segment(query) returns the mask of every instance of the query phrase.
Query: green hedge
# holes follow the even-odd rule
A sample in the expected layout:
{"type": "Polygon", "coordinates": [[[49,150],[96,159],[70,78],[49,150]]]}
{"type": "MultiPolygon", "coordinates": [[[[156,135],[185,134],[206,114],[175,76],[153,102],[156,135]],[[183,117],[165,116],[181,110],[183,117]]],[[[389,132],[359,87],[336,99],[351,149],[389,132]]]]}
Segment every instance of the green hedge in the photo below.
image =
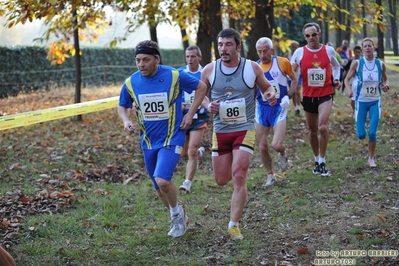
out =
{"type": "MultiPolygon", "coordinates": [[[[64,64],[60,65],[52,65],[47,59],[45,48],[34,46],[19,46],[15,47],[0,47],[0,98],[17,95],[20,91],[29,92],[44,88],[49,89],[55,86],[63,86],[75,84],[75,62],[73,57],[66,60],[64,64]]],[[[82,55],[81,59],[82,69],[82,82],[84,86],[93,86],[112,83],[116,84],[123,82],[124,79],[136,70],[134,55],[134,49],[120,48],[82,48],[82,55]]],[[[163,64],[179,67],[185,64],[184,53],[182,49],[161,50],[161,55],[163,64]]]]}

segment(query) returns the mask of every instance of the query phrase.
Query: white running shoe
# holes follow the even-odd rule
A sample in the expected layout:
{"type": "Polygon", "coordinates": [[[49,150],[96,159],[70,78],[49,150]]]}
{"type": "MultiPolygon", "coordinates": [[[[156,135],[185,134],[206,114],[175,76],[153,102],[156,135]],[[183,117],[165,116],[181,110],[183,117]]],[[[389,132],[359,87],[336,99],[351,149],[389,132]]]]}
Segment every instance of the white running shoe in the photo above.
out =
{"type": "Polygon", "coordinates": [[[266,186],[271,186],[275,181],[276,183],[276,179],[274,175],[275,174],[268,174],[267,181],[265,185],[266,186]]]}
{"type": "Polygon", "coordinates": [[[375,162],[374,158],[370,158],[369,157],[368,162],[369,167],[374,168],[377,166],[375,162]]]}
{"type": "Polygon", "coordinates": [[[180,211],[178,214],[172,216],[171,223],[171,228],[169,232],[168,231],[168,236],[174,237],[175,238],[180,237],[184,235],[187,229],[189,222],[189,220],[187,216],[183,207],[179,205],[180,211]]]}
{"type": "Polygon", "coordinates": [[[186,193],[190,193],[190,191],[192,183],[190,180],[185,180],[181,186],[180,185],[179,190],[186,193]]]}

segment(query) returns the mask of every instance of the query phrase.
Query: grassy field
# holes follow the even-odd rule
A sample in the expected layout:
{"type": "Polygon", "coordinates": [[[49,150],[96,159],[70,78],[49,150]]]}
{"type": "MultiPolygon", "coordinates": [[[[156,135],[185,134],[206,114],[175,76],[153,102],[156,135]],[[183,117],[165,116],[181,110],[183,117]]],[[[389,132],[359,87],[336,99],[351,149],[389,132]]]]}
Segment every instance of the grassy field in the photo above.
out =
{"type": "MultiPolygon", "coordinates": [[[[272,187],[264,188],[265,172],[256,149],[248,176],[248,198],[240,226],[245,239],[234,242],[229,239],[227,231],[232,185],[218,187],[213,179],[210,153],[211,129],[202,140],[207,153],[198,171],[190,194],[179,194],[179,202],[184,205],[191,222],[186,235],[178,239],[168,238],[169,214],[158,199],[146,174],[142,159],[138,135],[126,136],[114,109],[85,115],[82,122],[64,119],[0,132],[0,192],[2,196],[0,206],[2,243],[15,259],[18,265],[229,265],[314,265],[324,258],[354,259],[356,265],[399,265],[397,254],[399,247],[399,211],[396,205],[399,198],[399,108],[399,78],[397,73],[389,71],[391,90],[383,96],[383,112],[379,128],[376,160],[378,167],[371,170],[367,165],[367,141],[357,140],[349,99],[337,93],[330,119],[330,138],[327,155],[327,165],[332,175],[326,179],[312,174],[313,158],[307,138],[307,132],[304,118],[295,117],[290,109],[286,139],[289,156],[289,169],[281,174],[276,164],[277,182],[272,187]],[[373,256],[372,250],[395,250],[382,256],[373,256]]],[[[63,89],[0,100],[0,114],[9,114],[41,109],[73,103],[73,89],[63,89]]],[[[117,96],[120,88],[83,89],[82,101],[117,96]]],[[[173,180],[179,186],[183,180],[186,159],[181,159],[173,180]]],[[[277,153],[272,155],[277,161],[277,153]]]]}

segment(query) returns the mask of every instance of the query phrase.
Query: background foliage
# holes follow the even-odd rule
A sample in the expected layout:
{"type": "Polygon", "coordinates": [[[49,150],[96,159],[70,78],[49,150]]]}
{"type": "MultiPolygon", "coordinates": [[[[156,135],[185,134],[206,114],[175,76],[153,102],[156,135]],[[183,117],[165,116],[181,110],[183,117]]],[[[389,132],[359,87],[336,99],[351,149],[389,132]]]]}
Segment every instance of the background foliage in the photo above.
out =
{"type": "MultiPolygon", "coordinates": [[[[64,64],[60,65],[54,65],[46,59],[46,48],[35,46],[29,47],[0,47],[0,98],[17,95],[21,91],[29,92],[43,88],[48,89],[53,86],[63,86],[74,84],[76,72],[74,64],[74,58],[66,58],[64,64]]],[[[112,48],[83,48],[81,57],[82,61],[82,82],[84,86],[94,86],[120,83],[133,72],[137,70],[134,58],[134,49],[112,48]]],[[[185,65],[184,54],[182,49],[161,50],[163,64],[179,67],[185,65]]]]}

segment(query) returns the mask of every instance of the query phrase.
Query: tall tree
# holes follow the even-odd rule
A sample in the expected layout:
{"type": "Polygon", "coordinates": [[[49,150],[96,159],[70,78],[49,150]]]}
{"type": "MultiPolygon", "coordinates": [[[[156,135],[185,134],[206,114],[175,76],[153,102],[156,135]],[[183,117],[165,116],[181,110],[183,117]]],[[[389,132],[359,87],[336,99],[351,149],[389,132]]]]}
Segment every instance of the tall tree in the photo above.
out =
{"type": "MultiPolygon", "coordinates": [[[[49,41],[53,36],[58,40],[49,44],[48,53],[48,59],[54,64],[62,64],[66,58],[70,57],[69,53],[75,56],[75,64],[76,68],[75,75],[75,103],[80,103],[81,89],[81,63],[80,58],[81,54],[79,42],[79,38],[87,38],[91,40],[96,40],[97,34],[94,29],[104,27],[109,24],[105,16],[104,7],[112,3],[112,0],[95,1],[73,0],[52,0],[48,1],[32,0],[28,2],[21,0],[16,1],[12,0],[2,1],[0,8],[0,13],[6,17],[8,27],[12,27],[18,24],[24,24],[28,21],[31,22],[36,19],[43,19],[44,23],[47,27],[47,30],[42,37],[36,40],[42,42],[49,41]],[[71,39],[73,39],[73,44],[69,44],[71,39]]],[[[81,115],[75,117],[75,120],[82,120],[81,115]]]]}
{"type": "MultiPolygon", "coordinates": [[[[336,17],[337,21],[340,25],[344,25],[345,23],[344,18],[344,14],[341,12],[340,11],[342,7],[342,2],[345,0],[335,0],[337,7],[338,7],[336,11],[336,17]]],[[[337,29],[336,27],[335,45],[336,47],[341,45],[341,42],[343,38],[344,33],[343,32],[343,27],[338,27],[337,29]]],[[[329,40],[324,40],[324,42],[327,42],[329,40]]]]}
{"type": "MultiPolygon", "coordinates": [[[[329,29],[329,25],[328,20],[327,22],[326,20],[321,23],[322,25],[322,42],[325,42],[329,40],[329,35],[330,31],[329,29]]],[[[328,14],[327,10],[324,10],[320,12],[324,12],[323,13],[326,18],[328,15],[328,14]]]]}
{"type": "MultiPolygon", "coordinates": [[[[73,22],[74,28],[73,26],[74,47],[76,56],[75,57],[75,76],[76,80],[75,85],[75,103],[80,103],[81,101],[81,85],[82,81],[81,60],[80,49],[78,23],[79,24],[77,11],[75,6],[72,6],[73,22]]],[[[80,121],[82,120],[82,115],[77,115],[76,117],[75,115],[75,120],[80,121]]]]}
{"type": "MultiPolygon", "coordinates": [[[[168,2],[167,13],[167,15],[171,17],[171,23],[176,23],[177,26],[179,26],[183,44],[184,52],[189,45],[189,37],[190,39],[189,32],[189,27],[194,24],[195,18],[198,18],[198,12],[196,8],[198,4],[196,0],[189,1],[183,0],[172,1],[168,2]]],[[[185,54],[183,54],[183,55],[185,59],[185,54]]]]}
{"type": "Polygon", "coordinates": [[[377,27],[378,45],[378,52],[377,57],[381,59],[384,59],[384,35],[383,16],[383,12],[382,1],[380,0],[376,0],[376,7],[377,11],[376,13],[377,17],[377,21],[380,23],[377,23],[377,27]]]}
{"type": "Polygon", "coordinates": [[[273,30],[275,26],[274,17],[274,12],[273,0],[255,0],[255,16],[252,29],[250,34],[251,38],[248,51],[247,58],[254,60],[258,60],[258,57],[255,45],[257,40],[262,37],[265,36],[272,38],[273,34],[273,30]]]}
{"type": "Polygon", "coordinates": [[[218,43],[216,39],[218,34],[222,29],[221,9],[221,5],[219,0],[211,0],[210,3],[211,3],[209,13],[209,20],[211,31],[211,39],[213,43],[213,49],[215,52],[214,54],[215,58],[219,58],[220,56],[218,52],[218,43]]]}
{"type": "MultiPolygon", "coordinates": [[[[365,0],[361,0],[361,8],[362,12],[361,12],[363,20],[366,19],[366,15],[365,0]]],[[[362,28],[363,38],[366,38],[367,36],[367,23],[364,23],[362,28]]]]}
{"type": "Polygon", "coordinates": [[[199,24],[197,34],[197,46],[201,49],[202,53],[202,62],[203,64],[207,64],[212,61],[211,46],[212,48],[212,41],[211,26],[209,16],[209,12],[210,8],[211,0],[201,0],[200,4],[198,8],[199,14],[199,24]]]}
{"type": "Polygon", "coordinates": [[[391,17],[390,15],[391,33],[393,42],[392,43],[394,55],[397,56],[398,54],[398,36],[397,17],[396,9],[397,7],[397,1],[395,0],[388,0],[389,10],[389,11],[392,15],[391,17]]]}
{"type": "MultiPolygon", "coordinates": [[[[343,4],[345,10],[349,12],[349,14],[343,12],[345,25],[346,26],[345,29],[350,29],[351,27],[351,16],[350,18],[351,8],[350,1],[348,0],[343,0],[344,3],[343,4]]],[[[349,40],[350,42],[351,36],[351,31],[349,30],[345,30],[343,33],[343,39],[349,40]]],[[[340,43],[339,45],[341,45],[340,43]]]]}
{"type": "Polygon", "coordinates": [[[108,0],[114,3],[113,8],[124,13],[125,18],[128,24],[126,31],[123,37],[116,37],[110,46],[116,46],[119,41],[124,41],[127,35],[132,34],[142,26],[144,25],[148,25],[151,40],[158,42],[157,30],[157,26],[163,23],[167,24],[171,24],[171,20],[168,14],[173,8],[170,1],[152,0],[108,0]]]}
{"type": "Polygon", "coordinates": [[[229,21],[229,27],[235,29],[240,32],[242,40],[242,48],[239,54],[243,57],[245,57],[248,49],[247,44],[249,44],[251,39],[250,32],[252,28],[253,20],[255,15],[254,0],[245,1],[241,1],[227,0],[223,6],[222,9],[227,17],[229,21]]]}

